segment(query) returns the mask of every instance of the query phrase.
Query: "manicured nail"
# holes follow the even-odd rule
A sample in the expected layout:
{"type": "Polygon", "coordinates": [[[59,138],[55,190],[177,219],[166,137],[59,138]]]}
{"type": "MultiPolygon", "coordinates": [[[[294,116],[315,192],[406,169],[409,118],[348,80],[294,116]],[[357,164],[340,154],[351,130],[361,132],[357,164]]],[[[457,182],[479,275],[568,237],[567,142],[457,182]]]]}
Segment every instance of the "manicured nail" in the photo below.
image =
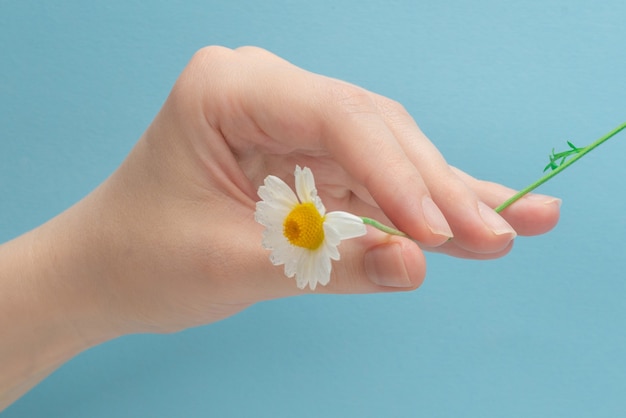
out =
{"type": "Polygon", "coordinates": [[[484,222],[491,231],[496,235],[501,235],[510,234],[512,239],[518,235],[513,228],[509,225],[507,221],[503,218],[491,208],[481,201],[478,201],[478,210],[480,215],[484,222]]]}
{"type": "Polygon", "coordinates": [[[435,203],[429,196],[424,196],[422,200],[422,206],[424,217],[428,227],[433,234],[444,236],[448,238],[452,238],[453,234],[451,229],[444,216],[435,203]]]}
{"type": "Polygon", "coordinates": [[[524,199],[532,200],[533,201],[540,202],[546,205],[553,204],[557,204],[559,208],[563,204],[561,199],[550,196],[539,194],[529,194],[525,196],[524,195],[524,199]]]}
{"type": "Polygon", "coordinates": [[[382,286],[393,287],[411,287],[412,285],[402,257],[401,248],[399,244],[382,244],[366,252],[364,256],[364,268],[369,279],[374,283],[382,286]]]}

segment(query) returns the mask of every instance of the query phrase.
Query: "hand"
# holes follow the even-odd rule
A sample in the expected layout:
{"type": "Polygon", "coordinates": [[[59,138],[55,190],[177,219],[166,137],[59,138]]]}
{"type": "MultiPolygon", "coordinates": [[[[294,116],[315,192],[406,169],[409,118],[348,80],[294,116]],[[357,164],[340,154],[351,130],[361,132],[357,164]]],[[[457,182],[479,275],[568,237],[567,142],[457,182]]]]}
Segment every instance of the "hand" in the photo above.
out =
{"type": "Polygon", "coordinates": [[[303,293],[280,267],[273,266],[261,244],[262,227],[253,220],[258,188],[269,173],[292,183],[296,164],[313,169],[319,193],[328,210],[343,210],[390,224],[410,235],[414,241],[369,229],[368,235],[341,243],[341,261],[334,263],[330,283],[316,292],[350,293],[383,292],[414,289],[424,281],[425,261],[420,246],[456,256],[484,259],[502,256],[510,250],[516,233],[530,235],[548,232],[558,220],[558,199],[536,195],[528,196],[498,215],[492,209],[515,192],[500,185],[480,181],[448,165],[400,104],[344,82],[306,72],[265,51],[254,48],[231,50],[211,46],[198,52],[181,75],[159,114],[118,170],[86,198],[46,224],[0,247],[0,328],[9,344],[0,345],[0,410],[65,361],[86,348],[130,332],[170,332],[223,319],[259,301],[303,293]]]}
{"type": "Polygon", "coordinates": [[[558,199],[535,195],[524,198],[503,212],[504,219],[491,210],[515,192],[500,185],[480,181],[448,165],[400,104],[347,83],[306,72],[265,51],[254,48],[231,50],[211,46],[198,52],[181,75],[164,106],[120,168],[90,195],[46,224],[0,247],[0,328],[9,344],[0,345],[0,410],[70,357],[86,348],[122,334],[140,332],[169,332],[220,320],[256,302],[301,293],[293,279],[286,278],[281,267],[273,266],[261,244],[262,227],[253,220],[258,188],[269,173],[292,184],[295,165],[310,167],[315,175],[319,193],[328,210],[343,210],[390,224],[410,235],[416,242],[370,229],[368,235],[341,243],[341,261],[334,263],[330,283],[316,292],[347,293],[383,292],[414,289],[423,282],[426,261],[419,246],[457,256],[484,259],[506,255],[516,234],[531,235],[546,232],[558,222],[558,199]]]}
{"type": "MultiPolygon", "coordinates": [[[[398,103],[349,84],[304,71],[257,47],[231,50],[211,46],[198,52],[179,78],[163,108],[121,168],[83,203],[87,211],[97,208],[103,219],[97,229],[104,245],[107,301],[115,300],[113,313],[140,330],[170,331],[219,320],[258,301],[302,293],[280,268],[270,265],[267,251],[261,247],[261,227],[253,219],[256,191],[267,174],[276,175],[291,183],[295,164],[310,167],[315,174],[319,192],[329,210],[339,209],[391,223],[413,237],[424,247],[458,256],[484,259],[502,256],[510,250],[515,233],[530,235],[548,231],[558,220],[558,200],[544,196],[529,196],[504,212],[506,220],[491,210],[514,192],[497,184],[481,182],[450,166],[398,103]]],[[[422,283],[425,267],[423,254],[415,243],[371,230],[366,237],[341,243],[342,261],[334,263],[331,283],[317,292],[358,293],[413,289],[422,283]]]]}
{"type": "MultiPolygon", "coordinates": [[[[295,164],[312,168],[320,195],[329,210],[343,210],[392,224],[414,238],[423,247],[463,257],[486,259],[502,256],[509,251],[516,233],[532,235],[550,230],[558,219],[558,200],[544,196],[529,196],[505,211],[503,219],[491,209],[513,194],[512,190],[496,184],[479,181],[448,165],[400,104],[344,82],[316,75],[298,68],[264,50],[246,47],[235,51],[211,46],[198,52],[178,80],[164,106],[122,166],[92,194],[41,229],[40,235],[48,238],[54,259],[65,266],[63,276],[74,284],[61,284],[60,289],[85,289],[75,295],[105,324],[116,324],[113,333],[156,331],[165,332],[217,321],[259,301],[302,293],[280,268],[272,265],[260,243],[262,227],[253,220],[257,189],[269,173],[292,183],[295,164]]],[[[414,289],[420,285],[425,275],[425,261],[419,246],[410,240],[388,236],[372,228],[366,236],[341,243],[342,261],[334,263],[331,283],[316,292],[351,293],[378,292],[414,289]]]]}

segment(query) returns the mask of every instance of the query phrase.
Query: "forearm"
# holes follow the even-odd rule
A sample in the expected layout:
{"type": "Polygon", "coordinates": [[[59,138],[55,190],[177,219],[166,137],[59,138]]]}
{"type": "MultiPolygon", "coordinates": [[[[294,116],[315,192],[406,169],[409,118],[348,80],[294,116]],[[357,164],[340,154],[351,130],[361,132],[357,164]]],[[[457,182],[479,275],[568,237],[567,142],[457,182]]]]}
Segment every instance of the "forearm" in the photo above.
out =
{"type": "Polygon", "coordinates": [[[100,279],[94,266],[94,248],[88,241],[93,239],[79,208],[72,208],[65,213],[36,229],[1,246],[0,253],[0,410],[5,408],[62,364],[85,349],[115,336],[113,324],[107,324],[94,282],[100,279]]]}

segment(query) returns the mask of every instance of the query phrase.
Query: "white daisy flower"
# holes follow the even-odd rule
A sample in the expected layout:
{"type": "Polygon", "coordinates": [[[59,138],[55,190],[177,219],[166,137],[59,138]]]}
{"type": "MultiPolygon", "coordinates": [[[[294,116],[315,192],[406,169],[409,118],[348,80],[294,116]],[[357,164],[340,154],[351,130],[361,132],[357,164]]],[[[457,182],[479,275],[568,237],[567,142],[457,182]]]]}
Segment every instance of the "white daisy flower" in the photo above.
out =
{"type": "Polygon", "coordinates": [[[297,165],[295,172],[296,195],[288,185],[277,177],[271,175],[265,178],[264,185],[259,188],[258,194],[261,199],[256,205],[255,220],[266,227],[262,243],[264,248],[271,250],[270,259],[274,265],[283,265],[286,276],[295,277],[298,288],[303,289],[308,285],[313,291],[317,284],[326,285],[330,280],[331,260],[339,260],[340,256],[337,247],[341,240],[366,235],[366,227],[361,218],[347,212],[337,211],[327,213],[321,200],[317,195],[313,174],[309,168],[302,169],[297,165]]]}

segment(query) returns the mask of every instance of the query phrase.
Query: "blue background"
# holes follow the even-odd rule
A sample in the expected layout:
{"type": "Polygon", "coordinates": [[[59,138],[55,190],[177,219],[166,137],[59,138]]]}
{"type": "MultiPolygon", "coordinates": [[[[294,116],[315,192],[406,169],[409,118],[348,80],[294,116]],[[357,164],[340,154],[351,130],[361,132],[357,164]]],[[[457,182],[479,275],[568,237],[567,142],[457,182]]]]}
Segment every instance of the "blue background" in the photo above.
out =
{"type": "MultiPolygon", "coordinates": [[[[626,120],[626,2],[567,0],[389,1],[147,1],[131,0],[42,2],[22,0],[0,3],[0,241],[5,241],[43,223],[81,198],[114,171],[157,112],[178,75],[196,49],[209,44],[262,46],[309,70],[344,79],[402,102],[451,163],[474,175],[520,188],[539,177],[552,147],[562,148],[567,140],[584,146],[626,120]]],[[[547,236],[518,239],[514,251],[503,259],[484,263],[428,254],[428,277],[422,288],[409,294],[354,296],[308,296],[260,304],[223,322],[171,335],[128,336],[89,350],[72,360],[6,411],[2,417],[321,417],[554,417],[613,417],[626,414],[626,342],[625,219],[626,133],[621,134],[539,190],[564,198],[561,224],[547,236]]]]}

